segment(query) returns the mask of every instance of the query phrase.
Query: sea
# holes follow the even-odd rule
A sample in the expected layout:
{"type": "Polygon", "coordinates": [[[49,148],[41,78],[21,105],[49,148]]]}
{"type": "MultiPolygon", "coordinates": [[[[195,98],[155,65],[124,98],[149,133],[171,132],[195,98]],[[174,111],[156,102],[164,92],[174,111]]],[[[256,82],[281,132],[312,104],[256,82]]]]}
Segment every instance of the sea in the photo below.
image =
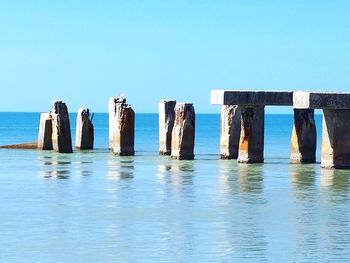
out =
{"type": "MultiPolygon", "coordinates": [[[[321,115],[316,115],[317,133],[317,164],[290,164],[289,155],[293,115],[280,115],[266,114],[265,119],[265,144],[263,164],[240,164],[235,160],[219,160],[219,127],[220,116],[216,114],[196,114],[195,161],[172,160],[167,156],[158,156],[158,114],[135,114],[135,157],[116,157],[108,149],[108,114],[96,113],[93,120],[95,131],[95,149],[87,151],[75,151],[71,154],[61,154],[51,151],[0,149],[0,262],[208,262],[350,262],[350,207],[349,180],[350,170],[328,170],[320,168],[321,115]]],[[[18,113],[2,112],[0,116],[0,145],[37,141],[40,113],[18,113]]],[[[70,114],[73,141],[74,143],[76,114],[70,114]]]]}

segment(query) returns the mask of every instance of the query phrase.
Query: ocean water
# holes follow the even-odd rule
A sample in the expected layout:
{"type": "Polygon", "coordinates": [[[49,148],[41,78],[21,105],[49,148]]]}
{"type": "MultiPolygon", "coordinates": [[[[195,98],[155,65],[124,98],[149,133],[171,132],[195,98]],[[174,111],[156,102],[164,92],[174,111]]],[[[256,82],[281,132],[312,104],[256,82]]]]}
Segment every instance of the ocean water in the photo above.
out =
{"type": "MultiPolygon", "coordinates": [[[[0,262],[347,262],[350,257],[350,217],[349,170],[320,170],[321,115],[316,116],[318,135],[318,163],[305,165],[289,164],[289,144],[293,115],[265,115],[265,164],[239,164],[234,160],[219,160],[219,115],[196,115],[196,141],[194,161],[177,161],[158,155],[158,120],[156,114],[136,114],[136,157],[115,157],[107,149],[108,131],[107,114],[95,114],[95,150],[77,152],[70,154],[60,154],[49,151],[0,149],[0,262]]],[[[39,113],[0,113],[0,145],[36,141],[38,132],[39,113]]],[[[73,141],[76,115],[71,114],[73,141]]]]}

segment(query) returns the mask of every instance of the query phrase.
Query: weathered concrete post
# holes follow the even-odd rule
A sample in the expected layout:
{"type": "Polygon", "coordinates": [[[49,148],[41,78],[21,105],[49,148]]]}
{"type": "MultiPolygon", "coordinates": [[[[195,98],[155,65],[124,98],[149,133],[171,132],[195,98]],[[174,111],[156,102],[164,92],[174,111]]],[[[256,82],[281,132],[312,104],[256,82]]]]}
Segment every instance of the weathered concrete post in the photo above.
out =
{"type": "Polygon", "coordinates": [[[321,167],[326,168],[344,168],[349,169],[350,167],[350,109],[323,109],[322,137],[322,148],[321,167]]]}
{"type": "Polygon", "coordinates": [[[241,125],[241,110],[240,106],[232,105],[223,105],[221,108],[220,141],[220,159],[238,159],[238,150],[240,137],[241,125]]]}
{"type": "Polygon", "coordinates": [[[171,153],[172,130],[173,130],[175,118],[175,109],[176,101],[174,100],[161,100],[159,103],[159,154],[162,155],[170,155],[171,153]]]}
{"type": "Polygon", "coordinates": [[[314,117],[314,109],[294,109],[294,122],[291,139],[291,146],[290,159],[292,163],[316,163],[316,129],[314,117]]]}
{"type": "Polygon", "coordinates": [[[53,107],[51,111],[52,121],[52,138],[53,150],[57,151],[61,153],[73,153],[72,146],[71,135],[70,124],[67,106],[63,101],[57,100],[53,102],[53,107]]]}
{"type": "Polygon", "coordinates": [[[38,139],[38,149],[43,150],[53,150],[52,137],[52,117],[50,113],[41,113],[40,118],[39,130],[38,139]]]}
{"type": "Polygon", "coordinates": [[[134,155],[134,134],[135,118],[135,114],[133,110],[130,105],[126,104],[126,99],[121,97],[110,98],[109,105],[109,147],[113,150],[114,154],[122,156],[127,156],[134,155]]]}
{"type": "Polygon", "coordinates": [[[264,147],[264,106],[241,106],[241,132],[240,136],[239,149],[238,162],[243,163],[261,163],[265,160],[263,155],[264,147]]]}
{"type": "Polygon", "coordinates": [[[125,103],[126,101],[126,99],[121,98],[117,97],[111,97],[109,100],[108,104],[109,122],[109,149],[112,150],[113,148],[113,137],[115,129],[116,123],[116,121],[114,121],[116,113],[116,112],[118,109],[116,106],[117,100],[123,100],[121,101],[125,103]]]}
{"type": "Polygon", "coordinates": [[[175,121],[172,133],[171,154],[171,158],[175,159],[184,160],[194,160],[194,153],[195,131],[195,113],[194,108],[192,103],[177,103],[175,107],[175,121]]]}
{"type": "Polygon", "coordinates": [[[76,126],[76,134],[75,147],[82,150],[85,149],[93,149],[94,139],[94,128],[92,122],[92,116],[90,120],[90,114],[89,109],[80,108],[78,111],[77,115],[76,126]]]}

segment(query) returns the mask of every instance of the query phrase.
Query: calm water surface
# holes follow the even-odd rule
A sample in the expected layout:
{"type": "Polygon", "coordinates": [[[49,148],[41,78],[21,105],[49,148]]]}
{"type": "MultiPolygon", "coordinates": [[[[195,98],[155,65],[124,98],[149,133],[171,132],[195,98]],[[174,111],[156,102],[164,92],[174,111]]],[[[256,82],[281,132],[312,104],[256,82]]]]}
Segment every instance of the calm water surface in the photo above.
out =
{"type": "MultiPolygon", "coordinates": [[[[289,165],[289,141],[292,119],[291,115],[267,115],[265,129],[265,163],[260,165],[245,165],[232,161],[218,160],[218,115],[197,115],[196,140],[196,161],[179,161],[157,156],[157,115],[145,114],[136,116],[136,147],[137,153],[135,157],[116,157],[107,151],[107,114],[96,114],[94,121],[96,132],[96,150],[68,154],[31,150],[0,150],[0,262],[326,262],[347,262],[350,257],[350,217],[349,172],[345,170],[324,170],[319,168],[319,163],[308,165],[289,165]]],[[[0,143],[3,144],[36,140],[39,114],[0,113],[0,143]]],[[[73,114],[70,120],[74,129],[75,122],[73,114]]],[[[317,121],[320,132],[320,116],[317,121]]]]}

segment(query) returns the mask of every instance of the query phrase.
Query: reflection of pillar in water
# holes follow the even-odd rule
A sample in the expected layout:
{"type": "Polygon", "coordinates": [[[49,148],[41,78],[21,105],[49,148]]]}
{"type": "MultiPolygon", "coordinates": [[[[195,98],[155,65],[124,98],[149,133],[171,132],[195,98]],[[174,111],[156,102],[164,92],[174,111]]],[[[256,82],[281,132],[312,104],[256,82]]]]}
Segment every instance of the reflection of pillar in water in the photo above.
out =
{"type": "Polygon", "coordinates": [[[347,192],[349,188],[349,175],[348,171],[344,170],[323,169],[321,169],[321,178],[320,183],[321,181],[321,186],[328,187],[332,187],[334,190],[347,192]]]}
{"type": "Polygon", "coordinates": [[[291,180],[293,184],[294,185],[299,188],[305,188],[312,187],[315,185],[315,181],[316,175],[315,166],[311,164],[309,165],[301,165],[295,164],[297,165],[290,165],[290,168],[291,180]]]}
{"type": "Polygon", "coordinates": [[[134,160],[132,156],[123,156],[118,159],[108,159],[107,169],[107,177],[110,179],[114,180],[127,179],[131,179],[135,176],[133,175],[134,171],[134,160]]]}
{"type": "Polygon", "coordinates": [[[263,169],[262,165],[256,164],[252,165],[244,164],[239,164],[238,166],[238,170],[239,174],[238,179],[240,190],[244,192],[262,192],[263,187],[262,182],[263,184],[263,169]]]}

